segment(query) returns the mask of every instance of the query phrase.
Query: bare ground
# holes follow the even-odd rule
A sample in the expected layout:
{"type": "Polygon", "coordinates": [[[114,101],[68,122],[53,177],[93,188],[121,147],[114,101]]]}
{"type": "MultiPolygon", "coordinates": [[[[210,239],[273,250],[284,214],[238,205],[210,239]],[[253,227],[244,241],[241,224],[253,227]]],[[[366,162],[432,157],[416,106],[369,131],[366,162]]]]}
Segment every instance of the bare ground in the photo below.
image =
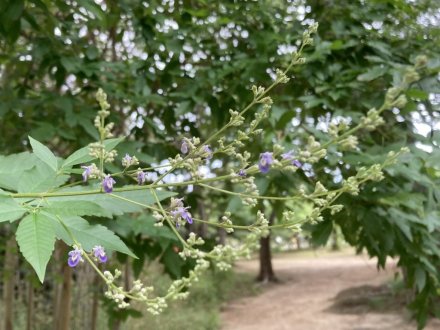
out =
{"type": "MultiPolygon", "coordinates": [[[[324,329],[339,330],[408,330],[417,328],[415,323],[409,319],[402,302],[394,300],[388,285],[397,272],[394,261],[389,262],[386,270],[378,272],[376,268],[376,261],[365,256],[357,256],[350,252],[332,254],[325,253],[296,256],[288,255],[277,256],[273,259],[275,272],[281,283],[264,285],[261,295],[233,300],[225,306],[221,316],[222,330],[296,330],[320,330],[324,329]]],[[[258,260],[240,262],[237,266],[238,271],[257,273],[258,260]]],[[[440,322],[432,319],[425,330],[440,330],[440,322]]]]}

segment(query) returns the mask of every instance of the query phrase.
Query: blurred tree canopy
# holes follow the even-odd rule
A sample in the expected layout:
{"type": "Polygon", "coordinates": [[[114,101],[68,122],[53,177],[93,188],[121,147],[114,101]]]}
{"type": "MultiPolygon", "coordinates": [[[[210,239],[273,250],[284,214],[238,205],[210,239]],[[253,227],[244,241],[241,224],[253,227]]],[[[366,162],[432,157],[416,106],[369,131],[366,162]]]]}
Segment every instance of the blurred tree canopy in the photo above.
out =
{"type": "MultiPolygon", "coordinates": [[[[337,186],[342,178],[355,172],[356,164],[380,162],[389,151],[408,145],[413,152],[397,165],[387,170],[386,180],[366,186],[359,196],[346,196],[340,199],[346,208],[336,216],[327,215],[323,222],[309,228],[318,244],[326,243],[335,225],[340,226],[346,240],[360,250],[365,249],[384,266],[387,257],[397,257],[404,271],[406,283],[414,289],[413,307],[422,323],[434,306],[433,302],[439,289],[440,249],[439,241],[440,211],[440,131],[440,90],[438,73],[440,65],[440,14],[438,1],[381,0],[367,1],[296,0],[288,1],[213,1],[53,0],[5,0],[0,3],[0,146],[3,155],[25,149],[27,134],[46,143],[62,157],[97,138],[92,122],[95,112],[94,95],[99,86],[106,91],[112,105],[112,121],[116,122],[118,134],[129,136],[121,147],[136,154],[141,161],[158,163],[177,152],[181,136],[205,136],[227,122],[229,109],[240,109],[251,99],[250,85],[265,85],[272,79],[276,68],[283,66],[297,46],[305,26],[318,21],[320,26],[314,46],[308,49],[306,65],[294,69],[292,82],[276,90],[275,105],[265,129],[264,138],[252,144],[253,152],[258,153],[271,148],[275,138],[282,139],[285,149],[296,149],[312,132],[324,142],[329,123],[345,120],[355,125],[363,113],[383,102],[385,90],[401,77],[405,65],[412,64],[417,55],[424,54],[429,58],[423,77],[407,91],[408,102],[404,109],[385,113],[385,125],[373,132],[363,132],[359,138],[363,152],[352,151],[342,154],[330,149],[327,158],[312,168],[306,167],[292,177],[276,171],[258,182],[259,190],[284,195],[303,184],[313,186],[318,179],[328,187],[337,186]]],[[[223,198],[202,207],[209,216],[220,214],[226,207],[238,213],[239,206],[229,199],[223,198]]],[[[132,249],[151,258],[161,254],[160,246],[133,238],[132,249]]],[[[155,229],[119,228],[119,234],[127,240],[146,232],[151,234],[155,229]]],[[[169,253],[167,262],[170,273],[179,277],[182,265],[169,253]]],[[[200,208],[198,192],[194,191],[190,200],[195,209],[200,208]]],[[[227,163],[212,171],[219,174],[228,170],[227,163]]],[[[282,206],[266,205],[281,212],[276,216],[281,219],[282,206]]],[[[214,194],[203,198],[214,199],[214,194]]]]}

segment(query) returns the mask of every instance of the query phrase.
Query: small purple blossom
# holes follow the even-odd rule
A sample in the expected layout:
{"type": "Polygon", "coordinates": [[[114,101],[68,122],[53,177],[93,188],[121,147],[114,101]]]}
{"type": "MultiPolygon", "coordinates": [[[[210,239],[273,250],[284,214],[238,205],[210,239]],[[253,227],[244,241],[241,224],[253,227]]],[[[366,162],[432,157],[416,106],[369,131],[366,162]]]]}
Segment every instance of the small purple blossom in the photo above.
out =
{"type": "Polygon", "coordinates": [[[107,193],[111,193],[113,190],[113,186],[116,182],[111,176],[110,174],[109,174],[105,176],[102,182],[102,186],[105,192],[107,193]]]}
{"type": "Polygon", "coordinates": [[[282,158],[285,159],[289,160],[293,159],[293,151],[288,151],[288,152],[281,155],[282,158]]]}
{"type": "Polygon", "coordinates": [[[145,183],[146,179],[146,173],[142,171],[138,171],[137,176],[137,180],[139,185],[141,185],[145,183]]]}
{"type": "Polygon", "coordinates": [[[244,169],[240,169],[238,173],[239,176],[242,177],[246,177],[247,174],[245,170],[244,169]]]}
{"type": "Polygon", "coordinates": [[[212,159],[213,153],[210,146],[208,145],[204,145],[203,148],[204,153],[205,153],[204,157],[208,160],[212,159]]]}
{"type": "Polygon", "coordinates": [[[184,199],[172,199],[171,207],[175,207],[174,208],[170,213],[173,217],[176,222],[176,226],[178,226],[178,219],[181,218],[183,219],[190,224],[194,223],[191,215],[190,212],[186,211],[191,207],[184,207],[184,205],[182,201],[184,199]]]}
{"type": "Polygon", "coordinates": [[[93,246],[92,251],[94,255],[96,259],[97,258],[100,263],[104,263],[107,262],[108,259],[105,252],[103,247],[99,245],[98,245],[94,247],[93,246]]]}
{"type": "Polygon", "coordinates": [[[70,251],[68,254],[68,263],[69,267],[76,267],[80,261],[83,261],[82,256],[82,250],[75,246],[74,245],[74,250],[70,251]]]}
{"type": "Polygon", "coordinates": [[[83,182],[86,182],[91,174],[92,170],[92,165],[88,165],[90,166],[81,166],[82,169],[84,169],[83,174],[82,172],[83,182]]]}
{"type": "Polygon", "coordinates": [[[181,145],[180,151],[181,149],[182,154],[187,154],[188,152],[188,145],[187,141],[184,140],[181,145]]]}
{"type": "Polygon", "coordinates": [[[128,154],[127,154],[123,157],[123,161],[124,161],[128,164],[130,164],[132,162],[133,158],[128,154]]]}
{"type": "Polygon", "coordinates": [[[299,161],[295,159],[292,161],[292,165],[296,166],[296,167],[300,168],[302,167],[302,163],[299,161]]]}
{"type": "Polygon", "coordinates": [[[258,166],[261,173],[265,174],[269,172],[270,167],[274,160],[273,159],[273,154],[270,152],[265,152],[260,154],[260,158],[258,166]]]}
{"type": "Polygon", "coordinates": [[[291,164],[299,168],[302,166],[302,163],[296,159],[293,158],[293,151],[289,151],[289,152],[282,154],[281,157],[286,160],[291,160],[291,164]]]}

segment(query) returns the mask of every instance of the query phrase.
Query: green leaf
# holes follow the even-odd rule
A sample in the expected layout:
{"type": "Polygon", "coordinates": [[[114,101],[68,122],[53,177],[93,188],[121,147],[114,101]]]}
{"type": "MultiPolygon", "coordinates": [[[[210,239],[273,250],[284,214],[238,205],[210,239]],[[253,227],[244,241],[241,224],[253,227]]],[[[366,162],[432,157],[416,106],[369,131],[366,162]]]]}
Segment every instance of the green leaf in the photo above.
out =
{"type": "Polygon", "coordinates": [[[373,80],[379,77],[384,75],[388,70],[388,68],[383,66],[375,66],[366,72],[356,77],[358,81],[363,81],[368,82],[373,80]]]}
{"type": "Polygon", "coordinates": [[[39,214],[32,214],[25,217],[19,224],[16,234],[16,239],[22,253],[25,258],[32,266],[36,272],[39,279],[43,283],[45,275],[46,267],[54,248],[55,239],[55,235],[51,220],[41,213],[39,214]]]}
{"type": "Polygon", "coordinates": [[[51,189],[59,186],[65,183],[70,177],[66,175],[57,175],[56,172],[45,163],[41,162],[40,160],[36,160],[36,165],[31,169],[26,171],[20,176],[18,184],[17,191],[22,193],[39,192],[46,192],[51,189]]]}
{"type": "Polygon", "coordinates": [[[424,289],[426,282],[426,274],[425,270],[419,267],[417,267],[415,271],[415,283],[418,290],[420,292],[424,289]]]}
{"type": "Polygon", "coordinates": [[[161,260],[163,263],[167,272],[171,275],[172,278],[180,278],[182,275],[182,268],[184,264],[184,261],[180,257],[173,249],[169,248],[164,252],[164,253],[161,260]]]}
{"type": "Polygon", "coordinates": [[[94,216],[100,216],[111,217],[111,213],[110,213],[97,204],[93,202],[89,201],[49,201],[49,206],[44,206],[44,210],[55,215],[64,216],[87,216],[85,215],[94,216]]]}
{"type": "MultiPolygon", "coordinates": [[[[95,159],[97,157],[90,156],[89,153],[89,147],[87,146],[76,151],[71,155],[63,162],[62,167],[64,169],[71,167],[78,164],[85,163],[89,162],[95,159]]],[[[109,151],[115,148],[120,142],[124,140],[125,137],[121,137],[119,138],[109,139],[104,141],[105,151],[109,151]]]]}
{"type": "Polygon", "coordinates": [[[0,222],[10,221],[11,222],[17,220],[23,216],[26,211],[12,198],[4,193],[4,191],[0,189],[0,222]]]}
{"type": "Polygon", "coordinates": [[[417,100],[423,101],[428,99],[429,95],[430,94],[425,91],[417,89],[410,89],[406,91],[406,95],[412,98],[419,99],[417,100]]]}
{"type": "Polygon", "coordinates": [[[178,242],[178,238],[176,236],[170,228],[166,226],[159,227],[155,226],[156,220],[149,214],[141,214],[139,217],[135,217],[128,215],[118,217],[116,221],[111,222],[109,227],[116,232],[121,235],[125,237],[132,233],[135,235],[141,234],[147,237],[155,238],[164,239],[170,240],[178,242]]]}
{"type": "Polygon", "coordinates": [[[37,159],[35,155],[28,152],[23,152],[23,153],[8,155],[10,156],[0,156],[0,187],[8,189],[17,191],[20,177],[25,171],[29,170],[34,166],[37,159]]]}
{"type": "MultiPolygon", "coordinates": [[[[117,192],[111,193],[113,194],[100,193],[85,195],[70,196],[51,198],[51,201],[89,201],[95,203],[108,212],[106,216],[110,217],[116,215],[121,215],[125,213],[136,212],[140,212],[145,208],[138,204],[149,205],[155,204],[156,200],[149,190],[132,190],[134,191],[117,192]],[[135,202],[133,203],[129,202],[128,200],[135,202]]],[[[176,195],[176,193],[167,191],[156,191],[159,201],[176,195]]],[[[78,192],[82,191],[85,192],[93,190],[93,187],[75,187],[73,188],[63,189],[62,192],[78,192]]],[[[137,188],[140,186],[124,186],[124,188],[137,188]]]]}
{"type": "Polygon", "coordinates": [[[58,169],[56,156],[52,153],[50,149],[38,141],[29,136],[28,137],[34,153],[37,157],[45,163],[52,169],[55,171],[58,169]]]}
{"type": "Polygon", "coordinates": [[[57,237],[61,239],[67,244],[71,246],[74,242],[69,234],[69,231],[75,239],[80,243],[82,248],[86,251],[90,252],[94,246],[99,245],[103,246],[106,250],[117,251],[126,254],[135,258],[137,258],[128,248],[120,238],[107,228],[101,225],[91,225],[84,219],[80,217],[62,217],[60,220],[56,221],[55,229],[57,237]],[[60,225],[60,221],[65,225],[60,225]]]}

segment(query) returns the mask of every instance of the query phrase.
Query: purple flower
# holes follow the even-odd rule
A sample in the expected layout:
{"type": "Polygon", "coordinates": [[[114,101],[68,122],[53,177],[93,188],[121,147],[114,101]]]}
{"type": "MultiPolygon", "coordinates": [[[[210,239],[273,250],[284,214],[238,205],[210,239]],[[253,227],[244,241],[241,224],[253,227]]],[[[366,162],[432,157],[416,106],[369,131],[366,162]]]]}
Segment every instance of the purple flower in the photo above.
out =
{"type": "Polygon", "coordinates": [[[186,210],[190,207],[177,207],[176,209],[170,212],[175,219],[176,220],[179,218],[181,218],[188,222],[190,224],[194,223],[190,213],[186,210]]]}
{"type": "Polygon", "coordinates": [[[300,168],[302,167],[302,163],[299,161],[295,159],[292,161],[292,165],[296,166],[296,167],[300,168]]]}
{"type": "Polygon", "coordinates": [[[139,185],[141,185],[145,183],[146,179],[146,173],[142,171],[138,171],[137,176],[137,180],[139,185]]]}
{"type": "Polygon", "coordinates": [[[302,163],[296,159],[293,158],[293,151],[289,151],[289,152],[283,154],[280,156],[284,159],[291,160],[291,164],[299,168],[302,166],[302,163]]]}
{"type": "Polygon", "coordinates": [[[116,182],[111,176],[110,174],[109,174],[105,176],[102,182],[102,186],[105,192],[107,193],[111,193],[113,190],[113,186],[116,182]]]}
{"type": "Polygon", "coordinates": [[[284,159],[288,159],[289,160],[293,159],[293,151],[289,151],[289,152],[283,154],[280,156],[284,159]]]}
{"type": "Polygon", "coordinates": [[[188,145],[186,141],[184,140],[181,145],[180,151],[181,149],[182,154],[187,154],[188,152],[188,145]]]}
{"type": "Polygon", "coordinates": [[[205,153],[204,157],[208,160],[212,158],[213,154],[211,149],[209,145],[204,145],[203,148],[204,153],[205,153]]]}
{"type": "Polygon", "coordinates": [[[136,157],[134,155],[133,157],[128,154],[126,154],[122,159],[122,165],[127,168],[132,165],[134,165],[138,164],[138,161],[136,157]]]}
{"type": "Polygon", "coordinates": [[[260,172],[265,174],[269,172],[270,167],[274,160],[273,159],[273,154],[270,152],[265,152],[260,154],[259,167],[260,172]]]}
{"type": "Polygon", "coordinates": [[[97,258],[99,262],[103,263],[107,262],[107,258],[108,259],[106,255],[103,247],[98,245],[94,247],[93,246],[92,251],[94,255],[96,259],[97,258]]]}
{"type": "Polygon", "coordinates": [[[68,254],[68,263],[69,267],[73,267],[77,266],[80,261],[83,261],[82,256],[82,250],[75,246],[74,245],[74,250],[70,251],[68,254]]]}
{"type": "Polygon", "coordinates": [[[245,170],[244,169],[240,169],[238,173],[239,176],[242,177],[246,177],[246,175],[247,175],[245,170]]]}
{"type": "Polygon", "coordinates": [[[82,170],[83,168],[84,170],[83,174],[82,172],[83,182],[85,182],[89,179],[88,178],[91,174],[92,169],[92,165],[88,165],[90,166],[81,166],[82,170]]]}

